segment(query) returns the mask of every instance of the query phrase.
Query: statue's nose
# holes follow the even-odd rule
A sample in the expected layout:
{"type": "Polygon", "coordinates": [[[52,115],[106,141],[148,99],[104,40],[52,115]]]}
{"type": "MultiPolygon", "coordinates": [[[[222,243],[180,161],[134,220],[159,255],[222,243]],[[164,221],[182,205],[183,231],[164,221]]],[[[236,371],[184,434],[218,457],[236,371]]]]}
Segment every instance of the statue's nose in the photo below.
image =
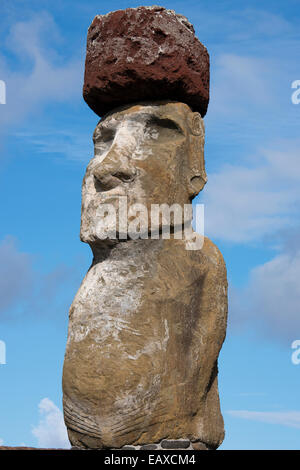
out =
{"type": "Polygon", "coordinates": [[[115,149],[111,149],[102,161],[95,165],[93,172],[97,189],[101,191],[107,191],[114,188],[118,186],[122,183],[128,183],[134,180],[136,174],[136,170],[130,163],[129,159],[126,155],[122,155],[115,149]]]}

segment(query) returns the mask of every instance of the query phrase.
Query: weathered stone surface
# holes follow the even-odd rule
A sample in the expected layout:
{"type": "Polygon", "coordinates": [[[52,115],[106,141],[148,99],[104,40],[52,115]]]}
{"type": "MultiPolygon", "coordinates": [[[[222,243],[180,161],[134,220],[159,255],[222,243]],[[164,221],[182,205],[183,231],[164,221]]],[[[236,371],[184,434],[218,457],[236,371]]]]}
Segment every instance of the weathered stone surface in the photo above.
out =
{"type": "Polygon", "coordinates": [[[161,447],[164,449],[185,449],[189,447],[190,445],[190,441],[188,440],[163,440],[161,443],[161,447]]]}
{"type": "Polygon", "coordinates": [[[195,442],[192,442],[192,446],[193,450],[209,450],[209,449],[203,442],[199,441],[195,442]]]}
{"type": "Polygon", "coordinates": [[[195,36],[193,27],[184,16],[176,14],[174,11],[155,6],[149,7],[130,8],[113,12],[106,15],[96,15],[88,31],[83,96],[88,105],[100,116],[121,105],[146,100],[172,100],[184,102],[204,116],[207,110],[209,98],[209,56],[207,50],[195,36]]]}
{"type": "MultiPolygon", "coordinates": [[[[122,450],[129,448],[133,450],[188,450],[194,450],[192,443],[188,440],[183,439],[175,440],[169,440],[165,439],[160,442],[155,444],[149,444],[134,446],[126,446],[121,449],[122,450]]],[[[204,449],[207,450],[206,446],[202,443],[204,449]]]]}
{"type": "MultiPolygon", "coordinates": [[[[120,448],[126,445],[141,445],[169,440],[183,439],[203,442],[208,448],[216,448],[222,442],[224,434],[223,420],[220,411],[217,381],[217,358],[225,337],[227,314],[227,288],[226,269],[221,253],[209,239],[205,238],[202,249],[191,251],[189,247],[190,239],[174,239],[178,227],[174,224],[174,235],[169,239],[101,240],[105,228],[113,229],[108,222],[108,227],[100,226],[99,208],[105,203],[113,204],[120,218],[118,202],[120,196],[127,196],[128,206],[139,201],[149,208],[151,204],[187,204],[203,187],[206,181],[203,152],[204,138],[204,126],[200,116],[183,103],[149,103],[125,108],[110,114],[98,124],[94,134],[95,156],[88,166],[83,184],[82,203],[81,238],[91,246],[94,256],[93,262],[78,291],[70,309],[68,338],[63,373],[64,411],[65,420],[72,445],[87,448],[120,448]]],[[[162,220],[158,229],[164,228],[162,220]]]]}
{"type": "Polygon", "coordinates": [[[148,444],[141,446],[140,450],[157,450],[158,446],[155,444],[148,444]]]}
{"type": "Polygon", "coordinates": [[[183,435],[191,440],[199,439],[215,449],[222,442],[224,431],[220,412],[217,385],[217,358],[224,339],[226,323],[226,273],[222,255],[207,238],[201,251],[186,251],[183,240],[129,240],[109,248],[105,246],[94,249],[94,261],[77,294],[70,311],[69,336],[64,368],[64,413],[70,439],[73,445],[95,448],[121,447],[127,444],[141,444],[159,441],[166,435],[179,440],[183,435]]]}

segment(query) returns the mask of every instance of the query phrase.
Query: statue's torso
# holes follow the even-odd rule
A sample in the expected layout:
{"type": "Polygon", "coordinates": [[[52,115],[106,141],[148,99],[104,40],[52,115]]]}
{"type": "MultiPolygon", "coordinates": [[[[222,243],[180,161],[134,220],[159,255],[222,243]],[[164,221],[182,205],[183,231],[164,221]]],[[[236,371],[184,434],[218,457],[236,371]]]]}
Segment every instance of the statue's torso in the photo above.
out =
{"type": "MultiPolygon", "coordinates": [[[[203,249],[195,252],[187,251],[182,240],[139,240],[119,243],[106,254],[96,258],[82,283],[71,307],[68,342],[64,367],[64,406],[66,423],[83,443],[87,442],[83,434],[89,434],[88,446],[120,446],[130,442],[154,442],[169,436],[205,439],[205,405],[209,392],[218,403],[215,376],[207,376],[207,371],[212,371],[224,338],[227,310],[226,291],[227,287],[225,267],[220,253],[210,241],[206,240],[203,249]]],[[[217,409],[213,424],[215,428],[213,439],[222,439],[223,425],[221,416],[217,409]]]]}

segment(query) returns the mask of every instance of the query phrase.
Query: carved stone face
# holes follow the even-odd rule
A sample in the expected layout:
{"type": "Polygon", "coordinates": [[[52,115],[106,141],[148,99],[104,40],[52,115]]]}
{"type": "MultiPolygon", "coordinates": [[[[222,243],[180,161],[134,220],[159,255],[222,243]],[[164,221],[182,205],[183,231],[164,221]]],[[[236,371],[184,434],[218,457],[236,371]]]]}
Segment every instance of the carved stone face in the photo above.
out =
{"type": "Polygon", "coordinates": [[[90,243],[97,240],[99,234],[97,228],[100,204],[111,204],[115,207],[118,218],[120,196],[126,196],[128,208],[137,203],[143,204],[150,213],[152,204],[188,204],[191,200],[203,187],[206,181],[203,152],[204,144],[204,125],[199,113],[193,113],[189,107],[182,103],[173,102],[135,105],[109,114],[96,126],[93,138],[95,153],[87,168],[83,183],[82,200],[81,240],[90,243]]]}

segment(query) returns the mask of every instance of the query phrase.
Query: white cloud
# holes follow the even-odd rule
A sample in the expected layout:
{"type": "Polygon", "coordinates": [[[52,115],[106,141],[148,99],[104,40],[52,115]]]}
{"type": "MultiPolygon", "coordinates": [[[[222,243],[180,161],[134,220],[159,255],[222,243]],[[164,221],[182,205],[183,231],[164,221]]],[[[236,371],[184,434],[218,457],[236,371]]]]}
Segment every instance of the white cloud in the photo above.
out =
{"type": "Polygon", "coordinates": [[[62,284],[61,280],[73,282],[73,276],[74,270],[64,265],[58,266],[47,274],[34,271],[33,266],[33,255],[20,251],[17,246],[17,241],[13,236],[8,236],[0,242],[0,312],[1,318],[10,319],[15,318],[12,314],[12,308],[14,313],[23,313],[28,310],[32,312],[36,311],[41,312],[45,312],[45,306],[56,300],[62,284]]]}
{"type": "Polygon", "coordinates": [[[300,411],[272,412],[264,412],[241,410],[230,410],[226,412],[235,417],[250,420],[273,424],[277,424],[290,427],[296,428],[300,428],[300,411]]]}
{"type": "Polygon", "coordinates": [[[236,25],[240,31],[233,29],[231,31],[232,36],[238,40],[252,38],[262,35],[265,37],[272,37],[290,33],[294,31],[293,25],[282,16],[276,14],[269,11],[258,10],[258,9],[247,8],[240,12],[236,12],[236,25]]]}
{"type": "Polygon", "coordinates": [[[252,269],[246,287],[238,288],[231,285],[229,291],[229,323],[235,328],[251,327],[264,336],[280,341],[286,347],[290,347],[292,341],[300,337],[300,286],[299,282],[300,276],[300,232],[299,228],[288,234],[282,233],[279,247],[281,252],[269,261],[252,269]]]}
{"type": "Polygon", "coordinates": [[[64,317],[53,315],[53,312],[65,311],[68,310],[74,292],[80,283],[82,272],[82,265],[77,261],[71,266],[63,264],[58,265],[50,271],[45,272],[40,268],[34,269],[33,265],[34,255],[20,251],[17,245],[17,241],[13,236],[8,236],[0,242],[0,317],[2,321],[20,321],[31,318],[40,319],[50,318],[55,321],[62,321],[64,317]]]}
{"type": "Polygon", "coordinates": [[[236,288],[230,284],[229,323],[235,327],[254,327],[256,331],[287,344],[298,337],[300,330],[300,287],[299,283],[300,273],[300,243],[299,230],[294,230],[300,215],[300,165],[299,152],[300,142],[281,142],[268,149],[263,149],[245,164],[224,166],[218,173],[209,175],[209,181],[201,200],[205,205],[205,231],[210,237],[237,243],[248,243],[263,241],[270,247],[279,249],[279,254],[251,271],[247,285],[243,288],[236,288]]]}
{"type": "Polygon", "coordinates": [[[66,159],[74,161],[87,163],[93,155],[93,147],[91,134],[90,130],[85,132],[83,129],[66,129],[62,130],[51,130],[36,132],[20,132],[16,133],[16,137],[27,140],[26,142],[33,146],[39,154],[51,154],[52,157],[57,156],[64,156],[66,159]]]}
{"type": "Polygon", "coordinates": [[[4,440],[0,438],[0,446],[3,446],[4,442],[4,440]]]}
{"type": "Polygon", "coordinates": [[[260,239],[266,235],[295,224],[295,216],[299,218],[300,186],[300,167],[299,150],[300,142],[283,142],[277,144],[277,148],[263,149],[242,165],[224,165],[219,172],[208,175],[208,183],[200,199],[205,205],[205,231],[209,236],[224,240],[242,243],[260,239]]]}
{"type": "Polygon", "coordinates": [[[38,439],[38,447],[43,448],[70,448],[70,444],[68,439],[67,432],[64,422],[62,411],[48,398],[45,398],[40,401],[39,406],[40,420],[38,425],[32,429],[32,434],[38,439]]]}
{"type": "Polygon", "coordinates": [[[251,307],[249,315],[254,317],[257,322],[261,322],[263,330],[269,335],[278,337],[284,340],[291,341],[298,338],[300,334],[300,286],[299,282],[300,276],[300,249],[295,253],[282,253],[270,261],[254,269],[251,274],[250,282],[245,293],[251,307]]]}
{"type": "Polygon", "coordinates": [[[296,17],[294,22],[289,21],[281,15],[260,9],[250,8],[245,8],[241,5],[239,9],[230,9],[224,4],[223,8],[219,6],[217,15],[205,8],[205,4],[202,4],[200,9],[193,8],[188,15],[189,19],[197,26],[199,23],[199,35],[201,40],[200,32],[204,36],[211,36],[214,43],[222,40],[222,46],[236,41],[243,44],[251,39],[251,43],[259,43],[262,48],[264,45],[263,41],[273,40],[284,35],[286,37],[298,33],[296,21],[296,17]],[[221,32],[220,37],[216,32],[221,32]]]}
{"type": "Polygon", "coordinates": [[[211,129],[216,123],[220,129],[232,135],[234,145],[236,135],[239,131],[244,140],[247,133],[251,143],[258,135],[271,137],[275,135],[292,134],[297,135],[298,118],[295,114],[297,109],[291,109],[291,83],[298,78],[297,60],[299,56],[300,44],[299,30],[296,22],[288,22],[284,17],[268,12],[250,9],[242,9],[238,11],[226,11],[226,19],[224,19],[225,12],[217,16],[206,12],[208,17],[201,21],[201,36],[207,28],[206,36],[212,34],[211,40],[214,45],[211,61],[211,74],[210,101],[207,118],[211,129]]]}
{"type": "Polygon", "coordinates": [[[228,115],[232,117],[238,113],[246,114],[249,113],[249,107],[255,107],[264,105],[273,101],[272,89],[272,83],[270,80],[272,65],[271,61],[265,58],[250,57],[233,54],[220,54],[216,59],[216,66],[215,73],[212,78],[211,95],[209,110],[210,115],[214,114],[217,117],[220,113],[228,115]]]}
{"type": "Polygon", "coordinates": [[[7,96],[7,103],[0,116],[1,127],[8,124],[15,124],[34,110],[41,107],[46,102],[63,102],[81,96],[81,87],[83,66],[79,58],[65,60],[64,56],[56,52],[53,46],[58,42],[62,50],[63,42],[53,19],[48,13],[40,13],[34,16],[28,21],[15,23],[11,28],[6,43],[8,49],[14,56],[14,68],[0,55],[0,77],[6,82],[7,96]]]}

